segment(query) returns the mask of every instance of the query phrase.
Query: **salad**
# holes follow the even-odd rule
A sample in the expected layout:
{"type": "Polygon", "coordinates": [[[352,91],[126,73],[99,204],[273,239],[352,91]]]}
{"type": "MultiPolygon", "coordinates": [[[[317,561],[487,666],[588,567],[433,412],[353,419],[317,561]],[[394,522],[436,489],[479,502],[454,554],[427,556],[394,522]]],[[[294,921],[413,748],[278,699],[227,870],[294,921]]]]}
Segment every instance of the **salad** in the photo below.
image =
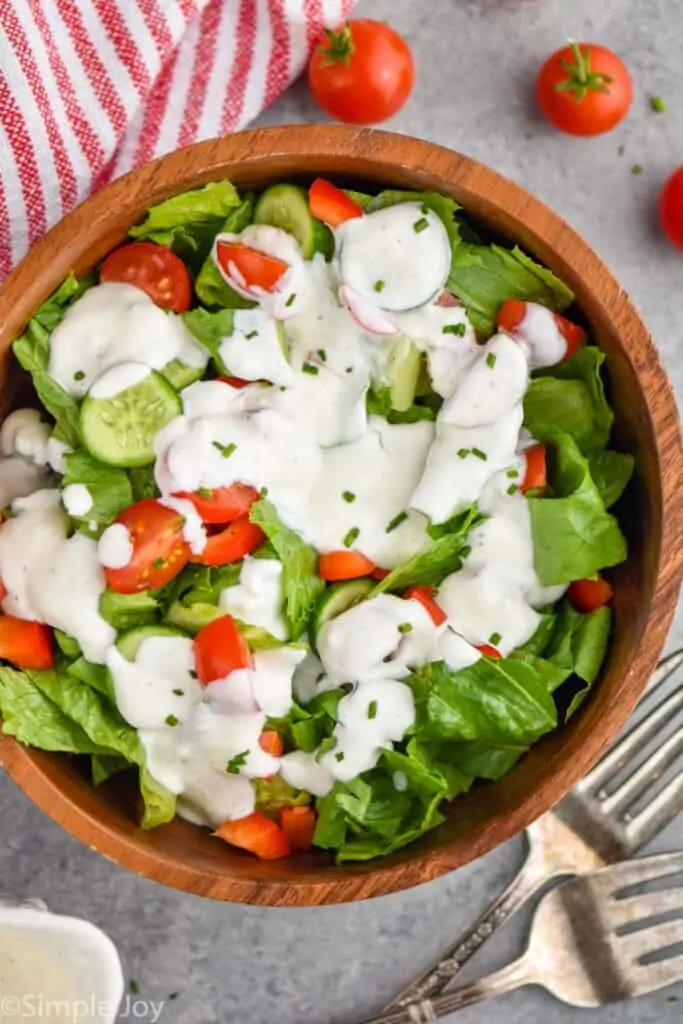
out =
{"type": "Polygon", "coordinates": [[[613,416],[602,385],[604,355],[566,312],[574,300],[566,285],[520,250],[482,240],[457,203],[439,194],[389,191],[366,196],[318,178],[308,190],[287,182],[241,196],[229,181],[214,182],[159,203],[88,278],[69,277],[35,314],[12,350],[35,387],[36,407],[14,410],[1,426],[0,499],[0,710],[4,732],[33,747],[88,757],[95,786],[128,769],[138,772],[144,829],[181,817],[264,859],[314,847],[332,851],[338,862],[371,859],[402,847],[444,820],[444,805],[483,780],[498,780],[536,741],[572,716],[599,674],[609,640],[612,590],[601,571],[627,558],[626,540],[612,512],[632,473],[633,458],[609,448],[613,416]]]}

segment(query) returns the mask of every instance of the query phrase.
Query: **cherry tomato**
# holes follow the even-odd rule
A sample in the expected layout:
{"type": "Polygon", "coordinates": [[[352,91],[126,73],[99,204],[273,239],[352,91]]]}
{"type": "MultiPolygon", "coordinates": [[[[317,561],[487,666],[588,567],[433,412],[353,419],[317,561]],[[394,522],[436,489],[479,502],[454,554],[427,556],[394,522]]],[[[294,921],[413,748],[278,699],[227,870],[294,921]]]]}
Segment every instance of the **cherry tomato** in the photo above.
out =
{"type": "Polygon", "coordinates": [[[259,739],[259,745],[262,750],[274,757],[281,757],[284,752],[284,745],[281,737],[277,731],[273,730],[266,730],[261,735],[259,739]]]}
{"type": "Polygon", "coordinates": [[[390,570],[385,569],[380,567],[376,567],[370,574],[373,579],[380,581],[386,578],[390,574],[390,570]]]}
{"type": "Polygon", "coordinates": [[[285,834],[278,824],[259,811],[255,811],[242,819],[224,822],[213,835],[232,845],[248,851],[254,854],[260,859],[267,860],[278,859],[288,856],[291,852],[289,842],[285,834]]]}
{"type": "Polygon", "coordinates": [[[7,615],[0,615],[0,657],[23,669],[32,670],[44,670],[53,668],[52,633],[48,626],[38,622],[26,620],[7,615]]]}
{"type": "Polygon", "coordinates": [[[197,633],[193,642],[197,676],[201,684],[205,685],[218,679],[223,679],[235,670],[253,667],[253,661],[251,652],[246,641],[238,630],[234,620],[229,614],[211,621],[197,633]]]}
{"type": "Polygon", "coordinates": [[[484,644],[480,645],[475,645],[475,648],[484,656],[494,659],[500,659],[502,656],[500,652],[493,646],[489,644],[484,644]]]}
{"type": "Polygon", "coordinates": [[[335,228],[349,219],[362,217],[364,211],[347,194],[325,179],[316,178],[309,190],[309,205],[312,216],[335,228]]]}
{"type": "Polygon", "coordinates": [[[217,378],[217,380],[225,383],[236,389],[242,389],[253,382],[242,378],[230,376],[221,376],[217,378]]]}
{"type": "MultiPolygon", "coordinates": [[[[527,314],[528,303],[521,300],[510,299],[504,301],[498,312],[497,319],[497,326],[511,335],[517,334],[527,314]]],[[[561,362],[565,362],[572,357],[575,353],[587,340],[587,336],[583,328],[557,313],[553,313],[554,320],[566,343],[566,350],[561,362]]]]}
{"type": "Polygon", "coordinates": [[[536,89],[537,101],[544,116],[561,131],[580,136],[591,136],[612,130],[626,115],[633,100],[633,87],[629,71],[623,62],[614,52],[603,46],[573,42],[555,52],[542,67],[537,78],[536,89]]]}
{"type": "Polygon", "coordinates": [[[609,583],[599,574],[596,579],[584,579],[571,583],[568,592],[570,600],[575,609],[584,613],[592,613],[609,602],[613,595],[613,590],[609,583]]]}
{"type": "Polygon", "coordinates": [[[307,806],[287,806],[280,809],[280,825],[289,842],[291,849],[297,851],[305,851],[310,849],[313,844],[313,840],[316,824],[316,813],[313,807],[307,806]]]}
{"type": "Polygon", "coordinates": [[[1,579],[0,580],[0,603],[6,597],[8,596],[8,591],[1,579]]]}
{"type": "Polygon", "coordinates": [[[221,524],[230,522],[247,514],[254,503],[259,497],[259,492],[248,485],[240,483],[236,483],[229,486],[198,492],[180,492],[177,496],[192,502],[204,522],[214,524],[221,524]]]}
{"type": "Polygon", "coordinates": [[[311,56],[308,71],[310,89],[315,102],[334,119],[353,124],[372,124],[383,121],[394,115],[405,103],[412,90],[414,82],[414,68],[412,54],[404,39],[386,24],[370,19],[350,20],[338,33],[328,29],[311,56]]]}
{"type": "Polygon", "coordinates": [[[219,566],[240,560],[258,547],[266,539],[261,529],[250,521],[248,515],[244,515],[227,524],[223,530],[208,537],[206,545],[201,553],[190,556],[190,561],[209,566],[219,566]]]}
{"type": "Polygon", "coordinates": [[[543,490],[546,486],[547,482],[546,449],[545,445],[539,443],[531,446],[524,451],[524,456],[526,465],[524,477],[520,485],[520,489],[522,493],[535,489],[543,490]]]}
{"type": "Polygon", "coordinates": [[[666,183],[662,191],[659,202],[659,214],[662,227],[669,240],[679,249],[683,249],[683,167],[679,167],[671,176],[666,183]]]}
{"type": "Polygon", "coordinates": [[[319,555],[318,562],[318,575],[323,579],[330,582],[352,579],[370,575],[375,568],[374,563],[359,552],[353,551],[335,551],[319,555]]]}
{"type": "Polygon", "coordinates": [[[435,599],[435,588],[427,586],[417,586],[410,589],[403,595],[405,599],[410,599],[418,601],[426,609],[436,626],[440,626],[447,621],[448,616],[440,606],[435,599]]]}
{"type": "Polygon", "coordinates": [[[100,270],[100,281],[105,282],[119,282],[132,284],[146,292],[157,305],[177,313],[189,310],[191,303],[191,281],[186,267],[181,259],[165,246],[149,242],[134,242],[122,246],[112,252],[105,260],[100,270]]]}
{"type": "Polygon", "coordinates": [[[274,291],[288,268],[287,263],[258,250],[240,243],[219,241],[216,247],[216,259],[219,266],[226,276],[236,281],[238,285],[248,289],[258,288],[268,292],[274,291]]]}
{"type": "Polygon", "coordinates": [[[190,550],[183,536],[183,518],[180,513],[163,505],[155,499],[146,499],[123,510],[114,521],[123,525],[128,529],[132,546],[132,555],[128,564],[121,568],[104,568],[108,587],[119,593],[129,594],[162,587],[177,575],[186,565],[190,556],[190,550]]]}

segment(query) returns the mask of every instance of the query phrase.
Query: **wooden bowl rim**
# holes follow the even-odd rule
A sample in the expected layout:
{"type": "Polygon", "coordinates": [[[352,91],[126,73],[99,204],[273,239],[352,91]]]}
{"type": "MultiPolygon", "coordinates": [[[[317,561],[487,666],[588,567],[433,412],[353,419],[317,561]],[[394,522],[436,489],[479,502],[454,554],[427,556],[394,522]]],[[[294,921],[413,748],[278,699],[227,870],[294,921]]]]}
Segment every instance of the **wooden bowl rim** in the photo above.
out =
{"type": "Polygon", "coordinates": [[[399,863],[378,862],[320,871],[320,880],[293,876],[287,880],[251,879],[248,872],[230,877],[172,858],[93,816],[60,790],[41,765],[41,755],[0,733],[0,764],[37,805],[72,834],[119,865],[174,888],[230,901],[284,906],[342,902],[387,894],[438,877],[505,842],[560,799],[598,758],[635,706],[664,642],[675,608],[683,570],[681,531],[683,499],[677,473],[662,473],[661,455],[665,434],[676,449],[680,466],[682,450],[675,400],[652,340],[628,297],[594,251],[564,220],[516,184],[479,162],[433,143],[383,131],[328,125],[298,125],[254,130],[196,144],[157,159],[125,175],[85,201],[50,230],[8,277],[0,290],[0,337],[13,337],[23,328],[27,310],[35,310],[62,278],[63,256],[59,275],[42,273],[54,252],[66,253],[73,266],[113,218],[130,208],[132,224],[145,206],[198,184],[229,175],[229,165],[240,163],[268,178],[268,166],[279,158],[299,160],[302,176],[316,170],[320,162],[330,165],[335,156],[356,162],[358,178],[382,165],[390,179],[391,167],[407,171],[425,187],[448,193],[448,183],[459,190],[460,197],[485,198],[542,244],[543,240],[567,266],[586,264],[590,269],[592,294],[618,336],[633,339],[625,353],[647,363],[655,386],[643,391],[656,444],[662,492],[661,547],[654,588],[638,650],[620,689],[624,701],[608,735],[587,734],[575,762],[544,777],[515,809],[498,815],[492,825],[440,849],[406,851],[399,863]],[[432,168],[437,162],[440,181],[432,168]]]}

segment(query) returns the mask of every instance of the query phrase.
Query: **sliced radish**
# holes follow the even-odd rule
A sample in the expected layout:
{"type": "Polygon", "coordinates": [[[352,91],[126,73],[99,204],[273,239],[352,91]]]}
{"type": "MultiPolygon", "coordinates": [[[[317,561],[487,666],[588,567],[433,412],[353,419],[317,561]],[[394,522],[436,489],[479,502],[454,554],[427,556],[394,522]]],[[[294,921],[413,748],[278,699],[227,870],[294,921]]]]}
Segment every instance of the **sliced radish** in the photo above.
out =
{"type": "Polygon", "coordinates": [[[383,336],[389,336],[397,333],[397,328],[386,312],[358,294],[348,284],[341,284],[339,290],[339,299],[361,328],[371,334],[383,336]]]}

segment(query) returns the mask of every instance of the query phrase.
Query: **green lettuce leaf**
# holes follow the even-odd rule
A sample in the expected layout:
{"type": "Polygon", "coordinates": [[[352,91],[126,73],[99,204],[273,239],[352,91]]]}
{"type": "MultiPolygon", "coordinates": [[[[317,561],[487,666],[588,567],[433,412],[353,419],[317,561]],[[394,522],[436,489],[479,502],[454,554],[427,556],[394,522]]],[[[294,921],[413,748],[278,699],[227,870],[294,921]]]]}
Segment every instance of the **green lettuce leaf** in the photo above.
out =
{"type": "Polygon", "coordinates": [[[273,503],[262,497],[250,510],[250,520],[259,525],[274,548],[283,567],[282,578],[282,587],[284,602],[284,616],[293,639],[298,639],[305,630],[316,602],[326,587],[317,574],[317,552],[305,543],[298,533],[282,524],[273,503]]]}
{"type": "Polygon", "coordinates": [[[552,439],[553,433],[558,430],[571,436],[583,454],[599,451],[607,445],[613,422],[613,413],[606,399],[600,369],[605,357],[604,352],[593,346],[587,346],[579,349],[569,361],[544,370],[532,380],[524,399],[524,425],[540,442],[552,439]]]}
{"type": "Polygon", "coordinates": [[[626,541],[616,519],[606,510],[599,491],[590,474],[589,462],[581,454],[572,438],[567,435],[557,435],[551,444],[550,482],[554,496],[546,498],[528,498],[532,529],[535,568],[541,582],[546,586],[569,583],[575,580],[594,576],[600,569],[620,563],[627,557],[626,541]]]}
{"type": "Polygon", "coordinates": [[[453,251],[451,272],[446,287],[462,301],[477,333],[483,339],[494,333],[496,316],[501,303],[508,298],[537,302],[561,312],[573,302],[574,296],[571,290],[548,269],[538,264],[517,247],[509,250],[497,245],[481,245],[463,242],[453,251]]]}
{"type": "Polygon", "coordinates": [[[565,598],[560,606],[555,634],[546,656],[554,664],[577,676],[591,686],[596,680],[606,655],[611,628],[612,615],[610,607],[605,606],[589,614],[579,613],[565,598]]]}
{"type": "Polygon", "coordinates": [[[527,746],[557,726],[557,712],[546,683],[532,667],[519,660],[508,658],[496,660],[483,658],[468,667],[453,672],[444,662],[429,663],[417,670],[407,681],[414,691],[418,713],[415,731],[420,738],[499,745],[516,744],[527,746]]]}
{"type": "Polygon", "coordinates": [[[139,777],[140,789],[143,802],[143,812],[140,824],[142,829],[149,830],[171,822],[175,818],[177,801],[176,796],[151,776],[145,765],[141,765],[139,777]]]}
{"type": "Polygon", "coordinates": [[[105,782],[114,775],[126,770],[130,767],[128,761],[119,755],[98,755],[96,754],[91,756],[91,774],[93,785],[98,786],[105,782]]]}
{"type": "Polygon", "coordinates": [[[407,409],[400,411],[393,409],[391,387],[384,385],[375,385],[368,389],[366,396],[366,406],[368,415],[377,415],[382,417],[392,424],[412,423],[424,420],[434,421],[442,400],[436,396],[437,400],[418,399],[407,409]]]}
{"type": "Polygon", "coordinates": [[[157,622],[159,617],[159,604],[151,591],[143,591],[132,594],[121,594],[107,588],[101,595],[99,603],[99,613],[118,633],[157,622]]]}
{"type": "MultiPolygon", "coordinates": [[[[255,304],[239,295],[225,282],[210,253],[204,261],[195,283],[195,292],[200,301],[207,307],[246,308],[253,308],[255,304]]],[[[231,211],[217,233],[240,233],[252,222],[255,202],[253,194],[245,197],[239,205],[231,211]]]]}
{"type": "Polygon", "coordinates": [[[476,742],[450,744],[447,748],[448,755],[463,774],[470,774],[473,778],[496,781],[506,775],[529,749],[528,744],[511,742],[498,744],[480,743],[476,742]]]}
{"type": "Polygon", "coordinates": [[[82,652],[78,641],[59,630],[54,628],[53,632],[54,638],[61,652],[65,655],[67,659],[75,659],[81,656],[82,652]]]}
{"type": "Polygon", "coordinates": [[[544,612],[537,630],[527,642],[515,650],[514,655],[523,657],[527,655],[538,657],[544,655],[553,637],[555,630],[557,618],[554,612],[544,612]]]}
{"type": "Polygon", "coordinates": [[[288,784],[277,774],[270,779],[254,779],[253,784],[255,792],[256,804],[257,809],[267,814],[278,814],[282,808],[290,806],[305,806],[311,804],[311,796],[307,792],[295,789],[288,784]]]}
{"type": "Polygon", "coordinates": [[[200,307],[183,314],[183,319],[186,326],[193,335],[209,352],[216,364],[220,373],[225,373],[226,369],[221,360],[218,351],[222,341],[233,334],[234,326],[234,309],[222,309],[212,312],[200,307]]]}
{"type": "Polygon", "coordinates": [[[628,483],[633,473],[635,462],[633,456],[609,450],[605,450],[594,455],[590,460],[590,473],[606,508],[610,508],[620,498],[628,483]]]}
{"type": "Polygon", "coordinates": [[[472,507],[436,529],[445,530],[447,526],[450,532],[441,532],[425,549],[391,571],[373,590],[373,594],[404,589],[414,586],[438,586],[445,577],[461,567],[461,554],[466,545],[466,539],[470,530],[480,518],[476,505],[472,507]]]}
{"type": "Polygon", "coordinates": [[[105,528],[113,522],[119,512],[133,503],[133,493],[129,478],[125,470],[107,466],[99,462],[83,451],[77,451],[65,456],[67,469],[61,485],[81,484],[86,486],[92,499],[92,507],[82,516],[71,516],[79,531],[93,537],[99,537],[105,528]],[[90,528],[91,523],[95,524],[95,529],[90,528]]]}
{"type": "Polygon", "coordinates": [[[364,208],[368,214],[404,202],[417,202],[426,206],[441,219],[448,234],[452,251],[461,243],[460,226],[457,219],[457,214],[461,207],[453,200],[434,192],[427,191],[423,192],[392,190],[385,190],[367,201],[364,208]]]}
{"type": "Polygon", "coordinates": [[[82,655],[66,668],[66,673],[107,698],[113,701],[113,689],[108,671],[105,666],[90,663],[82,655]]]}
{"type": "Polygon", "coordinates": [[[55,422],[55,437],[73,449],[81,445],[79,406],[77,400],[66,392],[48,373],[49,355],[49,332],[34,318],[28,324],[24,334],[13,343],[12,350],[19,363],[31,376],[36,393],[46,411],[52,416],[55,422]]]}

